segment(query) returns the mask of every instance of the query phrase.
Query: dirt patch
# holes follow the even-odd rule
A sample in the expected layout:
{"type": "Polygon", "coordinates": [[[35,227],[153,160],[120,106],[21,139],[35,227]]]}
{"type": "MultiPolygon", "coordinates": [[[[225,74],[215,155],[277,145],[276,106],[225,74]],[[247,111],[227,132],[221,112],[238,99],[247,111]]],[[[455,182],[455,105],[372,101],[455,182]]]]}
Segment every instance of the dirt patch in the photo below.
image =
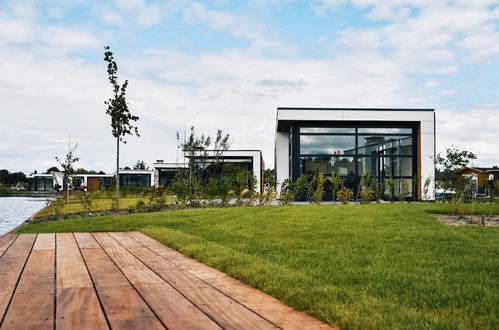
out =
{"type": "Polygon", "coordinates": [[[446,214],[433,214],[438,220],[447,225],[452,226],[474,225],[477,226],[499,226],[499,215],[488,215],[483,217],[479,215],[464,215],[460,217],[458,215],[446,214]]]}

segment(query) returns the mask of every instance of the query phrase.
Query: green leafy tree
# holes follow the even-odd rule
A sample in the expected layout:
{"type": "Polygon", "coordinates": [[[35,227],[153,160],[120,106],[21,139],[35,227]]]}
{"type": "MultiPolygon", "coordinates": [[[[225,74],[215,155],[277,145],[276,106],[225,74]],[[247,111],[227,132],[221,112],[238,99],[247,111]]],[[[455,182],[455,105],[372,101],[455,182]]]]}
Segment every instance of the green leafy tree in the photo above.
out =
{"type": "Polygon", "coordinates": [[[53,172],[59,172],[59,169],[57,167],[53,166],[49,168],[48,168],[45,173],[48,174],[52,173],[53,172]]]}
{"type": "Polygon", "coordinates": [[[76,175],[76,171],[73,165],[80,159],[75,156],[75,152],[79,144],[75,144],[75,146],[70,149],[63,160],[62,160],[56,156],[55,158],[57,162],[58,162],[62,169],[63,174],[64,192],[66,203],[70,202],[69,201],[69,188],[73,181],[74,176],[76,175]]]}
{"type": "Polygon", "coordinates": [[[134,170],[149,170],[149,168],[144,161],[137,160],[136,164],[133,167],[134,170]]]}
{"type": "Polygon", "coordinates": [[[443,184],[444,188],[446,188],[450,185],[452,185],[452,182],[456,181],[458,177],[458,171],[463,168],[470,165],[471,161],[477,159],[476,155],[472,152],[464,150],[459,150],[457,147],[453,146],[451,148],[447,148],[444,156],[440,152],[436,157],[435,162],[437,166],[436,179],[443,184]]]}
{"type": "Polygon", "coordinates": [[[127,135],[134,135],[139,136],[138,129],[133,123],[137,121],[139,117],[135,116],[130,113],[126,99],[126,90],[128,86],[128,80],[125,80],[123,84],[118,83],[118,67],[113,54],[108,46],[106,46],[104,56],[105,54],[104,61],[108,62],[107,69],[108,79],[113,88],[113,97],[104,102],[107,106],[106,114],[110,116],[111,120],[112,134],[116,139],[116,178],[115,183],[116,187],[115,208],[117,208],[119,204],[119,152],[120,142],[127,143],[123,138],[127,135]]]}

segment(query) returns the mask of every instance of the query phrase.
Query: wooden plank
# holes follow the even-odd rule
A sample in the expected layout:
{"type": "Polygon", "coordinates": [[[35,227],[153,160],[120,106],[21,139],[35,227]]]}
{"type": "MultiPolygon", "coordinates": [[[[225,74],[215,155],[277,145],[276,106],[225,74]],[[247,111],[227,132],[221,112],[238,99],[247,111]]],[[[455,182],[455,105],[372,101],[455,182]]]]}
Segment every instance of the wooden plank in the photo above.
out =
{"type": "Polygon", "coordinates": [[[81,249],[81,251],[103,306],[105,313],[112,328],[123,329],[162,329],[164,328],[158,319],[133,287],[102,249],[88,248],[90,249],[81,249]]]}
{"type": "Polygon", "coordinates": [[[112,236],[149,267],[174,287],[194,304],[218,323],[222,328],[229,329],[276,329],[276,326],[264,318],[233,299],[229,297],[205,282],[201,280],[189,272],[163,258],[131,237],[123,233],[108,233],[112,236]]]}
{"type": "Polygon", "coordinates": [[[11,298],[21,274],[23,268],[30,253],[37,234],[26,234],[24,235],[19,235],[16,239],[5,252],[0,259],[0,320],[3,319],[11,298]]]}
{"type": "Polygon", "coordinates": [[[41,233],[43,234],[38,234],[37,238],[33,247],[33,251],[42,250],[55,250],[55,234],[53,233],[41,233]]]}
{"type": "Polygon", "coordinates": [[[2,329],[53,329],[54,325],[54,276],[55,254],[55,248],[49,249],[47,245],[47,249],[32,251],[21,277],[2,325],[2,329]]]}
{"type": "Polygon", "coordinates": [[[57,289],[72,288],[92,288],[93,285],[82,258],[79,249],[72,233],[57,233],[57,289]]]}
{"type": "Polygon", "coordinates": [[[74,236],[80,249],[99,249],[101,248],[97,242],[95,240],[90,233],[74,233],[74,236]]]}
{"type": "Polygon", "coordinates": [[[64,329],[69,328],[108,329],[107,323],[86,267],[84,263],[75,240],[73,234],[56,234],[57,266],[57,296],[56,319],[56,328],[60,328],[64,329]]]}
{"type": "Polygon", "coordinates": [[[152,271],[108,234],[104,233],[94,233],[93,235],[109,256],[120,269],[123,273],[166,326],[170,329],[219,329],[219,326],[208,317],[170,285],[152,271]]]}
{"type": "Polygon", "coordinates": [[[3,235],[0,239],[0,256],[4,255],[3,254],[9,247],[12,243],[17,237],[19,235],[13,234],[5,234],[7,235],[3,235]]]}
{"type": "Polygon", "coordinates": [[[189,258],[149,237],[138,232],[128,232],[127,234],[143,244],[169,261],[188,271],[197,277],[256,312],[280,327],[287,329],[330,329],[329,326],[310,316],[302,312],[297,311],[274,298],[231,277],[217,270],[207,266],[193,259],[189,258]]]}

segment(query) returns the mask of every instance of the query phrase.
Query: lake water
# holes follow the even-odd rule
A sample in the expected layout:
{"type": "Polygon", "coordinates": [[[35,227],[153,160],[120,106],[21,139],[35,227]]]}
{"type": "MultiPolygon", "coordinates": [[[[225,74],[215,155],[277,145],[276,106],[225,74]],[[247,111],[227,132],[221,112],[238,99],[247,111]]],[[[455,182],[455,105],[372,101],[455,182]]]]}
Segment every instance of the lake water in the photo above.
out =
{"type": "Polygon", "coordinates": [[[20,197],[0,197],[0,234],[4,234],[14,229],[32,215],[45,206],[46,198],[20,197]]]}

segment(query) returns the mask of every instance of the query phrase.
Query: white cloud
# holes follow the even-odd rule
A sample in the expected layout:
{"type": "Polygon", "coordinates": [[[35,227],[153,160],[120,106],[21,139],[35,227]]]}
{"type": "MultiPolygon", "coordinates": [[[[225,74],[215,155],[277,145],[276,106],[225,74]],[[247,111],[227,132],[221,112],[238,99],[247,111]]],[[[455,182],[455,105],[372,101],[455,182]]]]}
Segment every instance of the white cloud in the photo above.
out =
{"type": "Polygon", "coordinates": [[[497,111],[499,104],[492,104],[490,105],[482,105],[464,112],[453,109],[442,109],[437,112],[437,150],[444,150],[452,145],[471,151],[478,155],[478,160],[476,163],[481,166],[488,166],[499,165],[499,160],[497,156],[497,141],[499,141],[499,111],[497,111]]]}
{"type": "MultiPolygon", "coordinates": [[[[100,19],[110,24],[120,25],[129,22],[125,30],[137,28],[133,24],[155,24],[181,9],[186,23],[198,24],[250,41],[250,47],[193,54],[172,46],[138,51],[125,56],[117,52],[121,78],[130,80],[128,95],[132,113],[139,115],[140,138],[129,137],[122,150],[123,164],[133,164],[139,158],[151,163],[157,158],[175,162],[176,149],[175,132],[194,124],[200,132],[214,133],[218,127],[231,134],[234,148],[263,149],[267,167],[273,166],[273,148],[276,108],[280,106],[331,107],[438,107],[442,97],[458,92],[455,88],[446,84],[438,75],[454,73],[467,64],[487,60],[492,61],[499,53],[494,18],[495,13],[484,13],[480,6],[467,8],[465,16],[442,7],[442,2],[393,1],[364,0],[353,2],[361,8],[372,7],[371,18],[396,17],[385,26],[368,30],[354,29],[344,31],[341,43],[351,49],[335,47],[327,58],[312,58],[303,56],[295,49],[277,38],[268,26],[245,16],[212,9],[207,5],[194,2],[171,1],[169,7],[143,1],[132,1],[103,5],[109,12],[107,17],[101,12],[100,19]],[[438,24],[431,20],[454,13],[459,17],[473,15],[469,22],[457,22],[444,18],[438,24]],[[412,73],[432,73],[420,86],[413,86],[412,73]],[[400,5],[417,6],[425,7],[419,16],[411,15],[400,5]]],[[[113,172],[114,146],[103,102],[111,93],[105,74],[105,66],[100,57],[94,62],[70,56],[70,52],[100,49],[110,32],[103,29],[93,31],[90,24],[82,28],[42,23],[4,14],[0,18],[0,100],[3,119],[0,123],[0,168],[21,169],[27,171],[54,165],[54,156],[63,154],[67,148],[68,135],[79,142],[80,166],[113,172]],[[11,34],[2,33],[2,23],[16,29],[11,34]]],[[[462,145],[476,151],[485,166],[497,159],[490,141],[498,141],[496,104],[463,112],[453,109],[437,110],[439,147],[462,145]]],[[[329,1],[324,8],[341,5],[343,1],[329,1]]]]}

